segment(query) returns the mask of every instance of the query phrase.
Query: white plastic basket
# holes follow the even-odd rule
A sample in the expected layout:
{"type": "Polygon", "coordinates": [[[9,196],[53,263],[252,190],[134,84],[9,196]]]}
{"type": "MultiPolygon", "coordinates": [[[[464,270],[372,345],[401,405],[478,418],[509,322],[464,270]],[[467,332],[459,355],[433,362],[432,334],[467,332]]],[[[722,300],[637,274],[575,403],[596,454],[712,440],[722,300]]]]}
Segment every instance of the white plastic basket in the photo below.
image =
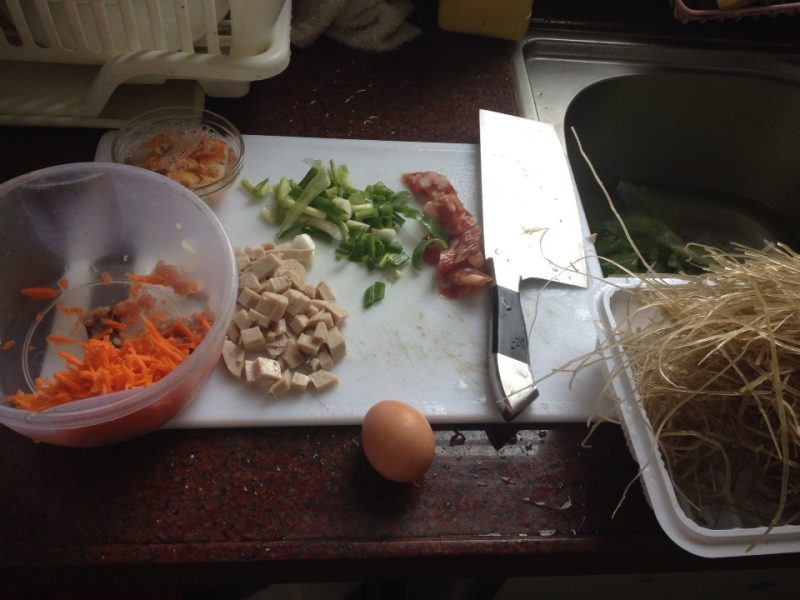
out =
{"type": "Polygon", "coordinates": [[[741,520],[733,509],[713,516],[720,526],[713,529],[703,526],[691,507],[685,505],[679,500],[655,440],[653,429],[636,392],[633,376],[620,349],[613,343],[614,335],[623,332],[618,328],[635,328],[647,326],[649,318],[656,317],[638,312],[631,318],[638,306],[629,291],[639,285],[639,281],[613,278],[613,284],[601,287],[595,297],[593,308],[601,346],[608,373],[613,373],[612,390],[616,398],[623,399],[619,407],[620,419],[630,451],[639,464],[641,482],[646,496],[662,529],[674,542],[687,551],[703,557],[727,557],[799,552],[800,548],[800,526],[787,525],[775,527],[768,532],[766,527],[747,527],[741,525],[741,520]]]}
{"type": "Polygon", "coordinates": [[[203,93],[215,97],[237,97],[247,94],[250,82],[272,77],[287,68],[290,54],[291,0],[0,0],[0,74],[0,124],[90,125],[116,127],[138,112],[165,105],[202,104],[203,93]]]}

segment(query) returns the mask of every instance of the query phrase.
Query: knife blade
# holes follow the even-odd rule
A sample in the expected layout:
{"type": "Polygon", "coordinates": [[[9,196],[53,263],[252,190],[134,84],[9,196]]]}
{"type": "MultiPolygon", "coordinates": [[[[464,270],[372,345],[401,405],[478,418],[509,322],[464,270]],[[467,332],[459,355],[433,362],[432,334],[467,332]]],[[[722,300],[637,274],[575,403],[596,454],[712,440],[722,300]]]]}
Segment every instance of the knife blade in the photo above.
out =
{"type": "Polygon", "coordinates": [[[528,119],[480,109],[480,148],[482,213],[485,255],[494,277],[492,289],[492,315],[490,321],[490,378],[500,413],[510,422],[538,396],[531,367],[528,333],[519,293],[521,280],[530,278],[585,288],[587,284],[584,262],[584,240],[571,172],[556,131],[551,125],[528,119]]]}

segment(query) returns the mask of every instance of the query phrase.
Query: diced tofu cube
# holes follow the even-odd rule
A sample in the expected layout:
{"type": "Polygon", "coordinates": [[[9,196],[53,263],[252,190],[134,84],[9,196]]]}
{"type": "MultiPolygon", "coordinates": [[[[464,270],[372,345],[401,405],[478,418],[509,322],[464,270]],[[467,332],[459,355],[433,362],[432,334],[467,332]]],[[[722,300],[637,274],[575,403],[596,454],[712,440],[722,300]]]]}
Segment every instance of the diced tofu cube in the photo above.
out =
{"type": "Polygon", "coordinates": [[[222,354],[224,363],[229,371],[233,376],[238,378],[241,377],[244,366],[245,353],[243,349],[237,346],[235,342],[226,339],[223,344],[222,354]]]}
{"type": "Polygon", "coordinates": [[[333,302],[317,299],[313,300],[313,304],[320,309],[330,312],[332,316],[334,325],[338,325],[344,321],[350,314],[342,307],[333,302]]]}
{"type": "Polygon", "coordinates": [[[268,392],[271,395],[277,397],[284,395],[291,389],[291,372],[287,370],[283,372],[282,376],[269,387],[268,392]]]}
{"type": "Polygon", "coordinates": [[[268,277],[269,277],[280,267],[282,263],[280,259],[272,254],[265,254],[264,256],[253,261],[246,267],[246,271],[252,272],[259,280],[263,280],[268,277]]]}
{"type": "Polygon", "coordinates": [[[245,251],[246,255],[250,258],[251,261],[254,261],[264,257],[266,254],[265,250],[262,247],[258,246],[256,247],[246,247],[245,251]]]}
{"type": "Polygon", "coordinates": [[[240,251],[236,255],[236,259],[237,269],[239,272],[243,271],[250,262],[250,257],[240,251]]]}
{"type": "Polygon", "coordinates": [[[256,305],[255,309],[268,317],[271,322],[276,322],[282,318],[287,310],[290,300],[283,294],[278,294],[270,292],[262,292],[260,300],[256,305]]]}
{"type": "Polygon", "coordinates": [[[286,311],[291,315],[295,315],[305,313],[306,310],[311,303],[311,299],[302,292],[295,289],[290,289],[283,293],[283,296],[288,299],[288,304],[286,311]]]}
{"type": "Polygon", "coordinates": [[[245,360],[244,363],[244,372],[243,372],[246,383],[254,383],[256,380],[254,369],[254,361],[250,360],[245,360]]]}
{"type": "Polygon", "coordinates": [[[309,376],[311,384],[317,391],[323,391],[332,387],[338,384],[338,377],[334,374],[326,370],[317,370],[309,376]]]}
{"type": "Polygon", "coordinates": [[[253,323],[249,316],[247,310],[242,309],[236,312],[233,317],[232,322],[241,330],[251,327],[253,323]]]}
{"type": "Polygon", "coordinates": [[[286,277],[290,282],[290,287],[297,290],[302,290],[305,284],[305,279],[303,275],[293,270],[289,269],[284,269],[280,271],[276,271],[277,276],[286,277]]]}
{"type": "Polygon", "coordinates": [[[281,346],[273,345],[268,344],[265,349],[266,354],[270,359],[280,360],[285,350],[285,346],[281,346]]]}
{"type": "Polygon", "coordinates": [[[288,334],[285,331],[283,332],[270,328],[265,331],[265,339],[268,344],[274,342],[282,340],[285,344],[285,340],[288,338],[288,334]]]}
{"type": "Polygon", "coordinates": [[[334,325],[338,325],[344,322],[349,315],[349,313],[342,307],[330,301],[327,306],[327,310],[332,316],[334,325]]]}
{"type": "Polygon", "coordinates": [[[334,302],[336,301],[336,297],[330,287],[325,281],[318,283],[315,289],[314,297],[325,301],[334,302]]]}
{"type": "Polygon", "coordinates": [[[337,327],[334,327],[328,330],[327,335],[326,345],[331,356],[334,361],[340,361],[346,354],[346,342],[345,338],[337,327]]]}
{"type": "Polygon", "coordinates": [[[296,334],[302,333],[307,327],[309,322],[309,318],[304,314],[297,314],[299,315],[294,315],[289,324],[289,328],[296,334]]]}
{"type": "Polygon", "coordinates": [[[322,347],[315,358],[317,359],[318,363],[318,369],[327,370],[333,368],[334,362],[326,348],[322,347]]]}
{"type": "Polygon", "coordinates": [[[288,368],[294,369],[303,364],[305,358],[300,351],[296,340],[288,337],[286,346],[282,355],[281,356],[281,360],[285,362],[288,368]]]}
{"type": "Polygon", "coordinates": [[[283,260],[296,260],[305,267],[309,266],[313,263],[314,257],[314,248],[296,248],[284,246],[279,246],[273,251],[283,260]]]}
{"type": "Polygon", "coordinates": [[[245,271],[239,275],[238,284],[238,289],[247,288],[257,291],[260,289],[261,285],[260,281],[252,271],[245,271]]]}
{"type": "Polygon", "coordinates": [[[278,362],[270,358],[262,357],[258,357],[254,362],[253,370],[256,380],[261,380],[276,381],[280,379],[282,375],[282,371],[278,362]]]}
{"type": "Polygon", "coordinates": [[[265,348],[268,355],[273,358],[279,358],[284,352],[288,343],[289,337],[285,335],[272,340],[267,340],[265,348]]]}
{"type": "Polygon", "coordinates": [[[250,308],[254,307],[260,299],[259,293],[249,288],[243,288],[240,293],[237,299],[238,303],[245,307],[250,308]]]}
{"type": "Polygon", "coordinates": [[[270,327],[270,332],[281,335],[287,334],[288,330],[285,319],[280,319],[277,321],[272,323],[270,327]]]}
{"type": "Polygon", "coordinates": [[[290,273],[293,273],[298,277],[300,281],[304,281],[306,276],[306,270],[302,263],[297,260],[290,258],[281,261],[281,266],[276,271],[276,275],[282,275],[286,274],[288,276],[294,281],[294,279],[290,273]]]}
{"type": "Polygon", "coordinates": [[[249,319],[254,323],[258,325],[263,328],[268,328],[271,322],[268,316],[261,313],[254,309],[250,309],[247,313],[249,319]]]}
{"type": "Polygon", "coordinates": [[[246,350],[262,350],[265,346],[265,339],[262,331],[260,327],[254,326],[241,331],[240,338],[242,346],[246,350]]]}
{"type": "Polygon", "coordinates": [[[234,343],[238,342],[239,338],[239,330],[238,326],[234,322],[230,322],[226,330],[226,338],[234,343]]]}
{"type": "Polygon", "coordinates": [[[292,375],[290,383],[291,383],[291,389],[294,391],[305,391],[308,387],[310,383],[310,379],[308,375],[298,372],[294,372],[292,375]]]}
{"type": "Polygon", "coordinates": [[[297,346],[302,353],[311,356],[316,356],[320,349],[322,343],[315,341],[308,333],[303,333],[297,337],[297,346]]]}
{"type": "Polygon", "coordinates": [[[334,327],[333,316],[326,310],[318,310],[314,315],[310,317],[307,325],[307,329],[311,327],[316,328],[319,323],[324,323],[327,328],[330,329],[334,327]]]}
{"type": "Polygon", "coordinates": [[[315,327],[311,336],[314,341],[320,343],[324,343],[327,341],[328,329],[324,322],[318,322],[315,327]]]}
{"type": "Polygon", "coordinates": [[[265,280],[261,288],[262,292],[266,291],[281,294],[291,288],[292,282],[287,276],[274,276],[266,280],[265,280]]]}
{"type": "Polygon", "coordinates": [[[306,282],[300,289],[303,293],[311,299],[313,299],[316,292],[316,287],[312,284],[306,282]]]}

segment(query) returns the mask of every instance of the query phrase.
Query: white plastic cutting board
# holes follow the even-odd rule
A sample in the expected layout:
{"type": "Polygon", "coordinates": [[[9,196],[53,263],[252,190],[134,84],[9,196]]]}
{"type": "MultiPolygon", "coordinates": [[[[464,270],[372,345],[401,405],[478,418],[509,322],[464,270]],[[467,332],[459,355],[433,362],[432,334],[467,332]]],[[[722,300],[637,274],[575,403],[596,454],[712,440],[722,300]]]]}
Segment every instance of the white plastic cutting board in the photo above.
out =
{"type": "MultiPolygon", "coordinates": [[[[433,423],[463,424],[504,422],[489,395],[487,366],[489,293],[478,293],[466,299],[451,300],[438,296],[432,267],[419,272],[409,265],[399,281],[387,284],[385,300],[366,310],[361,307],[362,292],[379,277],[360,265],[334,260],[334,246],[318,241],[315,261],[306,278],[312,282],[326,280],[350,315],[343,328],[349,354],[332,369],[340,379],[338,387],[323,393],[290,394],[275,400],[230,377],[220,364],[192,403],[167,426],[172,428],[358,424],[370,406],[382,399],[397,398],[418,407],[433,423]]],[[[467,209],[480,216],[479,149],[476,145],[255,136],[245,136],[246,158],[242,176],[255,183],[267,177],[276,183],[282,175],[299,181],[307,170],[306,158],[347,164],[354,184],[360,187],[380,181],[395,190],[403,189],[401,173],[432,169],[448,176],[467,209]]],[[[574,358],[595,350],[596,335],[590,309],[593,289],[564,288],[526,281],[523,287],[523,304],[531,333],[530,342],[534,376],[542,378],[574,358]]],[[[539,382],[540,397],[515,422],[583,422],[595,414],[595,400],[605,378],[596,365],[576,373],[562,371],[539,382]]],[[[237,186],[214,208],[235,247],[273,241],[277,230],[259,217],[261,205],[237,186]]],[[[410,252],[423,233],[417,223],[407,223],[402,238],[410,252]]],[[[113,133],[107,133],[98,146],[96,160],[107,160],[113,133]]]]}

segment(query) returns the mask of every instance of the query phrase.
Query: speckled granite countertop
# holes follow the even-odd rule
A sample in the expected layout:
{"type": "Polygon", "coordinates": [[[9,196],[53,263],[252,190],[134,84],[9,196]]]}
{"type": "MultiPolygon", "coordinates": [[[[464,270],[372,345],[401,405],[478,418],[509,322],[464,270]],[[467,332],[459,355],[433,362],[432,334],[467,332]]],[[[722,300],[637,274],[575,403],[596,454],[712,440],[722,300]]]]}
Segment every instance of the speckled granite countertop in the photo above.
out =
{"type": "MultiPolygon", "coordinates": [[[[602,425],[584,448],[587,427],[580,424],[537,429],[502,426],[482,428],[437,427],[437,459],[423,482],[404,487],[383,481],[369,469],[358,444],[359,429],[350,427],[166,431],[103,450],[76,450],[36,445],[8,430],[0,428],[0,578],[9,585],[30,586],[183,584],[417,577],[501,576],[568,573],[781,567],[792,564],[786,556],[705,562],[678,549],[661,531],[637,484],[631,487],[615,516],[614,509],[637,472],[618,427],[602,425]]],[[[253,84],[250,94],[239,100],[209,100],[208,106],[235,121],[245,134],[478,143],[478,108],[516,113],[510,70],[511,43],[432,30],[397,53],[363,54],[323,39],[307,50],[294,50],[289,70],[272,79],[253,84]]],[[[34,129],[8,127],[0,130],[0,181],[51,164],[91,159],[102,130],[34,129]]]]}

